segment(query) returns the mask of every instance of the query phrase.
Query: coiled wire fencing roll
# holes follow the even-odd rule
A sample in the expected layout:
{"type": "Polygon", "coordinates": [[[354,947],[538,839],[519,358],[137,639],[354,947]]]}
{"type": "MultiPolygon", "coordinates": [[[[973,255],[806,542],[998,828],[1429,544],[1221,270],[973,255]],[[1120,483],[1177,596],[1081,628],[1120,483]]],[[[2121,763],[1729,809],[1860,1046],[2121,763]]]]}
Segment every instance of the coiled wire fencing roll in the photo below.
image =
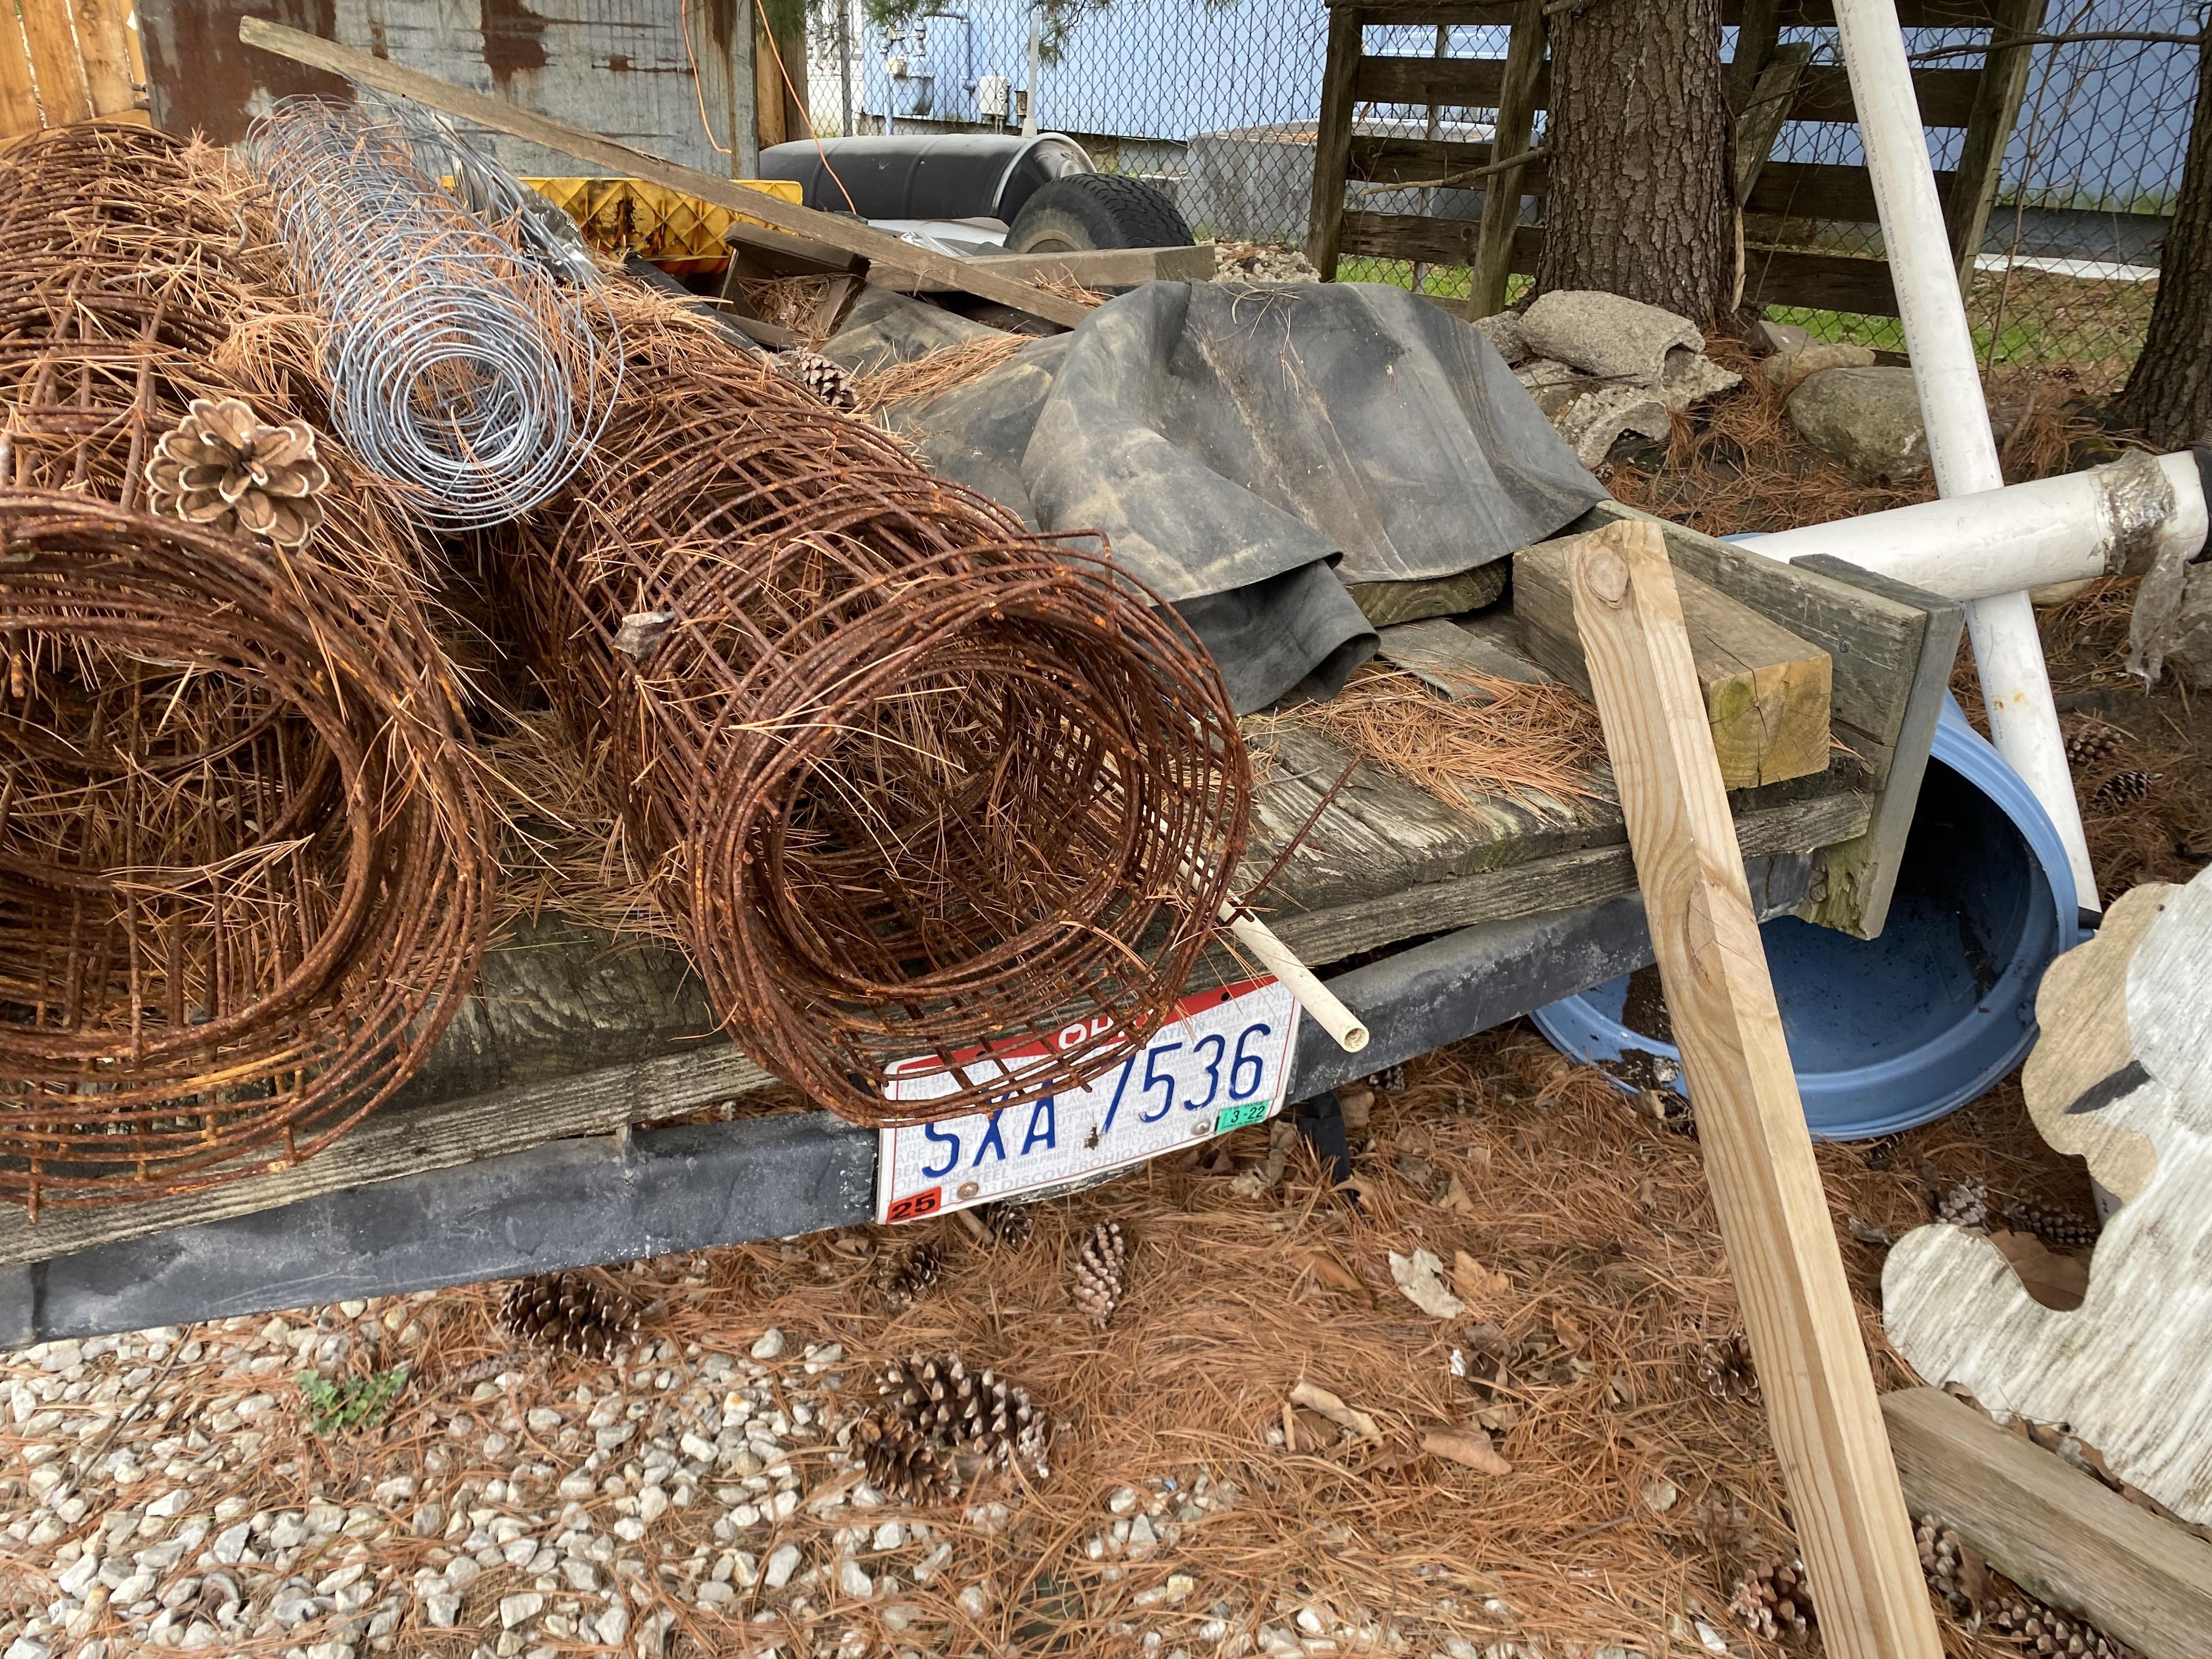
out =
{"type": "Polygon", "coordinates": [[[1107,1073],[1137,1053],[1172,1009],[1216,927],[1249,823],[1249,763],[1218,670],[1176,616],[1104,559],[1036,538],[1006,508],[929,473],[890,435],[829,408],[670,301],[627,283],[611,283],[628,362],[616,417],[569,491],[501,537],[505,574],[538,677],[578,730],[609,748],[640,842],[663,858],[684,933],[718,1011],[753,1058],[832,1110],[860,1123],[915,1122],[1040,1100],[1107,1073]]]}
{"type": "Polygon", "coordinates": [[[109,1203],[198,1189],[309,1156],[392,1096],[429,1052],[471,984],[489,929],[493,814],[453,669],[430,623],[414,535],[382,488],[335,444],[322,445],[321,524],[305,546],[281,550],[249,535],[149,514],[148,461],[197,399],[243,398],[264,422],[322,418],[311,352],[261,192],[216,152],[136,127],[92,124],[36,133],[0,149],[0,1196],[29,1206],[109,1203]]]}
{"type": "Polygon", "coordinates": [[[509,520],[547,499],[568,478],[603,428],[620,382],[620,349],[588,256],[556,236],[521,187],[483,161],[434,117],[365,97],[356,104],[307,96],[283,99],[252,125],[240,153],[270,189],[294,281],[327,325],[322,362],[335,429],[372,470],[402,487],[416,516],[438,530],[465,531],[509,520]]]}

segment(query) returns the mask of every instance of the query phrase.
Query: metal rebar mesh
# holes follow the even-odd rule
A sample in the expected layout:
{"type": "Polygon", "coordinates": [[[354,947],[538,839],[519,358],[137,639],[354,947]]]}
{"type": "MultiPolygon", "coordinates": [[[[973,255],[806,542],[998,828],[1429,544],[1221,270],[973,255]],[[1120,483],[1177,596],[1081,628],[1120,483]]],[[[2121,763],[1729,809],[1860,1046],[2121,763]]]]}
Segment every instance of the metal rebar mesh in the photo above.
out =
{"type": "Polygon", "coordinates": [[[641,290],[618,298],[627,361],[623,392],[605,438],[556,507],[504,539],[538,674],[578,727],[609,742],[643,842],[674,860],[690,943],[715,1004],[750,1054],[823,1104],[860,1122],[912,1121],[1040,1098],[1102,1074],[1157,1030],[1211,934],[1246,834],[1250,784],[1244,750],[1216,670],[1176,617],[1102,559],[1039,541],[1003,508],[928,474],[888,434],[829,409],[641,290]],[[902,1073],[928,1101],[886,1099],[888,1068],[919,1055],[902,1073]]]}
{"type": "Polygon", "coordinates": [[[501,206],[522,213],[521,190],[486,191],[506,181],[441,126],[390,106],[287,98],[258,119],[243,148],[274,198],[278,228],[296,285],[327,325],[322,357],[335,430],[372,470],[404,488],[411,507],[428,525],[454,532],[508,520],[545,500],[568,477],[604,424],[620,376],[593,282],[562,283],[523,240],[538,218],[494,219],[501,206]],[[464,190],[489,211],[474,211],[456,191],[464,190]]]}
{"type": "Polygon", "coordinates": [[[280,287],[264,212],[215,155],[137,128],[93,125],[33,134],[0,152],[0,1194],[27,1205],[114,1201],[198,1188],[310,1155],[389,1095],[429,1049],[473,975],[489,914],[491,821],[453,678],[416,592],[405,530],[356,462],[328,446],[322,527],[300,551],[148,514],[147,458],[195,398],[246,397],[265,420],[313,414],[307,343],[285,331],[297,302],[280,287]]]}

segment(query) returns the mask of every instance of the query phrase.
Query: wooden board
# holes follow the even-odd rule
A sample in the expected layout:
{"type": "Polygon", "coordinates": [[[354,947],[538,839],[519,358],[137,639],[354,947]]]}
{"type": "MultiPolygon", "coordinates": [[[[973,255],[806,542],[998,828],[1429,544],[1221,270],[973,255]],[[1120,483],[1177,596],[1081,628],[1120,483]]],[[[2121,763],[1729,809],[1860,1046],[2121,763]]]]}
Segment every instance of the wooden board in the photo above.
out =
{"type": "MultiPolygon", "coordinates": [[[[1391,665],[1417,675],[1447,698],[1483,700],[1484,695],[1469,676],[1529,684],[1549,684],[1552,677],[1533,664],[1492,629],[1474,630],[1451,620],[1434,619],[1401,623],[1381,629],[1378,655],[1391,665]]],[[[1510,618],[1498,618],[1510,628],[1510,618]]]]}
{"type": "MultiPolygon", "coordinates": [[[[151,120],[141,112],[130,51],[125,0],[69,0],[87,95],[94,113],[104,117],[151,120]]],[[[46,3],[49,0],[24,0],[29,5],[46,3]]]]}
{"type": "MultiPolygon", "coordinates": [[[[1697,578],[1677,572],[1674,585],[1689,631],[1691,653],[1723,782],[1732,791],[1824,772],[1828,765],[1832,664],[1829,653],[1697,578]]],[[[1577,629],[1571,580],[1580,547],[1570,543],[1538,545],[1514,556],[1514,611],[1530,656],[1546,670],[1587,690],[1591,681],[1577,629]]]]}
{"type": "Polygon", "coordinates": [[[1312,168],[1312,186],[1305,251],[1310,260],[1324,280],[1334,280],[1338,267],[1346,211],[1346,181],[1356,102],[1353,84],[1362,51],[1363,13],[1347,9],[1331,11],[1325,48],[1323,80],[1312,168]]]}
{"type": "Polygon", "coordinates": [[[2143,918],[2133,906],[2113,937],[2081,947],[2092,958],[2052,975],[2037,1003],[2038,1022],[2070,1052],[2038,1072],[2039,1093],[2122,1057],[2124,1061],[2067,1104],[2066,1115],[2098,1117],[2106,1132],[2081,1138],[2093,1179],[2119,1178],[2138,1190],[2106,1223],[2092,1256],[2087,1294],[2078,1309],[2059,1313],[2035,1301],[1989,1238],[1940,1224],[1914,1230],[1892,1249],[1883,1275],[1884,1324],[1897,1351],[1926,1382],[1961,1383],[1989,1410],[2066,1427],[2101,1454],[2110,1471],[2189,1521],[2212,1524],[2212,1291],[2205,1274],[2212,1243],[2212,872],[2152,900],[2158,912],[2140,932],[2123,971],[2119,963],[2143,918]],[[2148,1142],[2154,1167],[2142,1180],[2139,1152],[2124,1137],[2148,1142]]]}
{"type": "MultiPolygon", "coordinates": [[[[1998,187],[2003,161],[2023,104],[2034,53],[2033,47],[2018,46],[1987,53],[1960,149],[1960,160],[1954,183],[1943,198],[1954,259],[1963,284],[1972,282],[1998,187]]],[[[2031,37],[2043,31],[2049,0],[1997,0],[1994,39],[2031,37]]]]}
{"type": "Polygon", "coordinates": [[[0,137],[10,137],[38,130],[41,124],[27,50],[19,19],[11,9],[0,13],[0,137]]]}
{"type": "Polygon", "coordinates": [[[867,257],[872,261],[939,276],[959,289],[1071,328],[1082,320],[1089,308],[1019,281],[973,267],[970,262],[922,249],[853,218],[818,212],[687,167],[564,122],[536,114],[501,99],[468,90],[307,33],[249,17],[240,23],[240,41],[314,68],[344,76],[372,88],[417,101],[447,114],[583,159],[624,176],[645,179],[721,205],[785,230],[867,257]]]}
{"type": "Polygon", "coordinates": [[[2147,1659],[2202,1659],[2212,1651],[2212,1546],[2138,1507],[2067,1462],[1933,1388],[1919,1388],[1889,1395],[1881,1402],[1900,1475],[1912,1511],[1939,1516],[2008,1577],[2052,1607],[2082,1614],[2106,1633],[2132,1644],[2147,1659]]]}
{"type": "Polygon", "coordinates": [[[65,0],[21,0],[20,9],[33,73],[46,125],[56,126],[89,118],[95,112],[87,88],[83,65],[75,40],[65,0]]]}
{"type": "Polygon", "coordinates": [[[1712,1194],[1755,1360],[1827,1653],[1836,1659],[1937,1659],[1942,1651],[1810,1140],[1705,720],[1665,543],[1656,525],[1626,520],[1579,539],[1571,568],[1573,605],[1624,808],[1660,972],[1699,1128],[1712,1194]]]}
{"type": "Polygon", "coordinates": [[[1813,50],[1808,43],[1793,42],[1778,48],[1739,113],[1735,158],[1735,199],[1740,205],[1749,200],[1784,124],[1793,118],[1799,86],[1813,50]]]}
{"type": "MultiPolygon", "coordinates": [[[[1376,55],[1361,57],[1353,79],[1354,96],[1358,103],[1497,109],[1507,82],[1508,59],[1376,55]]],[[[1916,70],[1913,80],[1924,125],[1940,128],[1966,127],[1971,119],[1980,76],[1976,70],[1941,69],[1916,70]]],[[[1856,117],[1846,70],[1839,64],[1808,65],[1803,73],[1791,119],[1799,122],[1855,124],[1856,117]]],[[[1536,108],[1548,107],[1549,67],[1539,72],[1534,95],[1536,108]]]]}
{"type": "MultiPolygon", "coordinates": [[[[1545,74],[1548,33],[1543,0],[1526,0],[1513,22],[1493,123],[1493,157],[1505,162],[1531,149],[1545,74]]],[[[1531,187],[1526,165],[1508,167],[1485,180],[1470,296],[1473,315],[1490,315],[1504,309],[1524,195],[1531,187]]]]}
{"type": "MultiPolygon", "coordinates": [[[[1207,242],[1193,246],[1152,248],[1122,248],[1048,253],[1017,253],[972,256],[968,263],[1025,281],[1070,283],[1100,290],[1133,288],[1155,280],[1202,282],[1212,279],[1218,267],[1215,244],[1207,242]]],[[[871,283],[906,293],[938,293],[955,290],[943,279],[901,270],[885,269],[871,274],[871,283]]]]}

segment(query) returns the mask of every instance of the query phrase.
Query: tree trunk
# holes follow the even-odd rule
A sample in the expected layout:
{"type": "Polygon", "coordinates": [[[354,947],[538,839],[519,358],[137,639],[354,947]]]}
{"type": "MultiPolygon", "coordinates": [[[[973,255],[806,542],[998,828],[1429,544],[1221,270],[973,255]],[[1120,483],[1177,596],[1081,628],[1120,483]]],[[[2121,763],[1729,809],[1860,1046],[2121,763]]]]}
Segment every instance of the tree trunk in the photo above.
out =
{"type": "Polygon", "coordinates": [[[2160,284],[2144,346],[2118,405],[2121,416],[2159,448],[2168,450],[2212,439],[2212,46],[2200,47],[2198,94],[2182,179],[2161,260],[2160,284]]]}
{"type": "Polygon", "coordinates": [[[1553,63],[1547,137],[1549,175],[1540,289],[1600,289],[1665,307],[1705,326],[1732,306],[1735,285],[1735,228],[1729,157],[1733,125],[1721,78],[1721,0],[1595,0],[1553,15],[1550,33],[1553,63]]]}

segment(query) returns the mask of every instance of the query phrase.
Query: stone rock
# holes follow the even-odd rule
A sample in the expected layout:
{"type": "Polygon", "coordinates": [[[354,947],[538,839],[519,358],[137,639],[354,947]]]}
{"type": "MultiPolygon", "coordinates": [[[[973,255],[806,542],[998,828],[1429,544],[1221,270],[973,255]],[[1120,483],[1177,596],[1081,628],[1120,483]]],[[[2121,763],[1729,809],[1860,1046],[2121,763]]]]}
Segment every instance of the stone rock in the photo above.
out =
{"type": "Polygon", "coordinates": [[[1699,353],[1680,349],[1669,353],[1658,392],[1668,410],[1678,412],[1739,386],[1743,378],[1699,353]]]}
{"type": "Polygon", "coordinates": [[[1753,343],[1762,353],[1770,355],[1804,349],[1810,343],[1810,335],[1803,326],[1762,319],[1753,328],[1753,343]]]}
{"type": "Polygon", "coordinates": [[[423,1607],[428,1622],[434,1627],[452,1627],[456,1624],[462,1599],[458,1592],[446,1591],[429,1595],[423,1598],[423,1607]]]}
{"type": "Polygon", "coordinates": [[[1635,386],[1613,386],[1583,394],[1570,403],[1552,418],[1555,428],[1574,450],[1582,465],[1593,471],[1604,463],[1616,441],[1631,432],[1662,441],[1672,434],[1672,420],[1666,403],[1657,392],[1635,386]]]}
{"type": "Polygon", "coordinates": [[[2193,565],[2187,573],[2179,608],[2173,619],[2165,649],[2165,664],[2186,684],[2195,689],[2212,689],[2212,564],[2193,565]]]}
{"type": "Polygon", "coordinates": [[[752,1344],[749,1351],[754,1359],[767,1360],[780,1358],[785,1350],[786,1338],[781,1328],[770,1328],[752,1344]]]}
{"type": "Polygon", "coordinates": [[[801,1559],[801,1553],[796,1546],[786,1543],[775,1549],[769,1557],[764,1569],[763,1580],[768,1588],[780,1589],[785,1587],[797,1571],[801,1559]]]}
{"type": "Polygon", "coordinates": [[[511,1630],[537,1616],[544,1607],[545,1599],[543,1594],[532,1591],[507,1595],[501,1600],[498,1610],[502,1627],[511,1630]]]}
{"type": "Polygon", "coordinates": [[[1515,376],[1548,418],[1553,418],[1571,402],[1591,388],[1586,378],[1569,364],[1547,357],[1537,357],[1525,361],[1514,370],[1515,376]]]}
{"type": "Polygon", "coordinates": [[[1907,482],[1926,474],[1930,465],[1917,388],[1911,370],[1902,368],[1855,367],[1826,369],[1804,380],[1788,398],[1789,418],[1808,441],[1863,479],[1907,482]]]}
{"type": "Polygon", "coordinates": [[[1778,354],[1766,359],[1760,367],[1769,389],[1778,396],[1786,397],[1809,375],[1835,368],[1874,368],[1876,357],[1870,349],[1859,345],[1819,343],[1778,354]]]}
{"type": "Polygon", "coordinates": [[[1519,313],[1508,311],[1474,319],[1472,325],[1500,355],[1509,366],[1517,364],[1529,355],[1528,342],[1519,313]]]}
{"type": "Polygon", "coordinates": [[[1662,309],[1613,295],[1593,291],[1563,291],[1541,295],[1521,317],[1522,335],[1530,351],[1565,362],[1587,374],[1619,383],[1652,387],[1661,381],[1669,351],[1680,346],[1701,353],[1705,343],[1701,331],[1687,319],[1662,309]]]}

